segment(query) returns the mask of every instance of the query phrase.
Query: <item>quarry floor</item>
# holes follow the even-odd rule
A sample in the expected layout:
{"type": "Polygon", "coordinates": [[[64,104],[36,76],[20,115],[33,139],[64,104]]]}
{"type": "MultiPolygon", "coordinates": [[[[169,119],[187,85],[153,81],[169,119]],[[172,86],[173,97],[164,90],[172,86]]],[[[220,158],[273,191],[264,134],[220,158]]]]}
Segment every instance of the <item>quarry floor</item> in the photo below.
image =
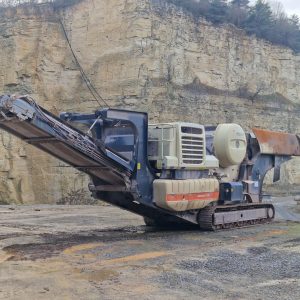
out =
{"type": "Polygon", "coordinates": [[[272,200],[277,208],[277,219],[273,223],[259,226],[216,232],[203,232],[193,229],[159,230],[144,226],[142,218],[112,206],[52,206],[48,205],[30,206],[0,206],[0,299],[168,299],[300,299],[300,209],[291,198],[277,198],[272,200]]]}

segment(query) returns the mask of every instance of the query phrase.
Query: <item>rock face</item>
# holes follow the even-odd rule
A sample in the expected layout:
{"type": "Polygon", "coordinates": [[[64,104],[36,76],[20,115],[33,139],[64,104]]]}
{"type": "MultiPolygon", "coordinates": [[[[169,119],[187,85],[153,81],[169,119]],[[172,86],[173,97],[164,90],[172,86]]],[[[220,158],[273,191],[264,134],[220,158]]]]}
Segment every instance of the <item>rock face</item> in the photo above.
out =
{"type": "MultiPolygon", "coordinates": [[[[203,20],[196,20],[179,9],[156,0],[105,0],[101,1],[83,0],[71,6],[61,7],[44,5],[7,9],[0,12],[0,93],[30,94],[45,108],[56,114],[62,111],[90,112],[99,107],[84,83],[63,31],[63,26],[81,66],[108,105],[115,107],[148,111],[151,121],[173,121],[178,120],[208,124],[216,124],[222,122],[237,122],[247,129],[256,126],[269,129],[289,131],[295,133],[300,132],[300,58],[289,50],[246,35],[240,30],[227,26],[217,28],[203,20]]],[[[50,203],[87,186],[88,178],[84,175],[26,144],[4,132],[0,135],[0,202],[31,203],[50,203]]],[[[285,167],[281,185],[300,185],[300,160],[294,160],[285,167]]]]}

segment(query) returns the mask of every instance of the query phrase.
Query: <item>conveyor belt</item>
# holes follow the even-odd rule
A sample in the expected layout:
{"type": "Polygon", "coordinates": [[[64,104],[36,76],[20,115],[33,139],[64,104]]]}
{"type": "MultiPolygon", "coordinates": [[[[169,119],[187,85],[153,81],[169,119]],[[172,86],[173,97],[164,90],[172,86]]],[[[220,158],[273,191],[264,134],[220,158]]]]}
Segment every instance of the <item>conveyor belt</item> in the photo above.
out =
{"type": "Polygon", "coordinates": [[[22,139],[28,143],[42,150],[63,161],[79,170],[102,180],[103,184],[127,185],[132,171],[117,163],[107,156],[104,145],[98,146],[91,137],[68,125],[45,110],[40,108],[33,100],[27,97],[15,98],[4,96],[0,98],[0,128],[22,139]]]}

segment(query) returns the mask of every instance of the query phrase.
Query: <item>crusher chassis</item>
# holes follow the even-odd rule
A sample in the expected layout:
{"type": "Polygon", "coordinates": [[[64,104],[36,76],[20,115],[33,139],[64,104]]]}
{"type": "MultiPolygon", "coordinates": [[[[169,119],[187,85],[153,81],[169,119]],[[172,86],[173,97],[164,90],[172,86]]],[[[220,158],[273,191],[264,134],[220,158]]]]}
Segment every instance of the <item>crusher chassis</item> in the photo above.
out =
{"type": "MultiPolygon", "coordinates": [[[[20,138],[26,142],[59,159],[90,176],[91,182],[89,187],[93,197],[140,215],[153,224],[171,223],[198,224],[201,229],[212,230],[240,227],[270,222],[276,213],[272,204],[262,202],[262,186],[266,173],[274,168],[274,182],[280,179],[280,165],[295,156],[300,156],[300,148],[299,135],[256,129],[252,133],[245,135],[247,145],[246,154],[238,165],[234,165],[238,171],[231,181],[223,181],[223,174],[228,168],[217,168],[213,141],[215,127],[210,126],[206,127],[204,140],[196,139],[198,147],[205,145],[201,150],[194,151],[191,138],[188,145],[188,133],[193,134],[191,128],[204,135],[204,128],[181,125],[181,132],[186,145],[182,158],[189,157],[188,164],[195,153],[207,153],[203,156],[202,169],[183,167],[166,169],[164,158],[169,159],[168,163],[173,164],[175,160],[170,156],[164,157],[160,165],[154,163],[156,158],[149,156],[148,115],[144,113],[114,109],[102,109],[90,114],[62,113],[59,118],[37,105],[34,100],[27,96],[15,96],[5,95],[0,97],[0,128],[20,138]],[[84,125],[88,129],[86,133],[76,128],[74,124],[84,125]],[[162,190],[157,191],[157,183],[166,182],[162,190]],[[209,190],[200,186],[210,186],[212,180],[215,186],[209,190]],[[161,205],[157,194],[164,198],[161,205]],[[212,167],[205,167],[208,160],[212,167]]],[[[153,139],[157,151],[160,147],[157,140],[153,139]]],[[[237,148],[239,143],[235,142],[237,148]]]]}

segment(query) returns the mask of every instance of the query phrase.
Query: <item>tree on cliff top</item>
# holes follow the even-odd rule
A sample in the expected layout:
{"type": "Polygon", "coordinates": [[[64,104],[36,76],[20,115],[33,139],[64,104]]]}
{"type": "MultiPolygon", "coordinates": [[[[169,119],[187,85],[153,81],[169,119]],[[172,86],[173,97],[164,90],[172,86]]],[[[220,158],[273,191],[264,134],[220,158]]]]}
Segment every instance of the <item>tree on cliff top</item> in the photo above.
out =
{"type": "Polygon", "coordinates": [[[249,7],[249,0],[233,0],[230,4],[228,12],[228,20],[231,20],[232,23],[238,27],[242,27],[246,20],[248,15],[249,7]]]}
{"type": "Polygon", "coordinates": [[[254,6],[250,8],[248,17],[245,22],[244,26],[243,26],[248,33],[253,34],[260,38],[264,38],[268,37],[271,33],[273,24],[274,23],[273,16],[271,8],[269,4],[262,0],[258,0],[254,6]]]}
{"type": "Polygon", "coordinates": [[[247,8],[249,5],[250,1],[248,0],[232,0],[231,3],[231,5],[235,5],[240,7],[243,8],[247,8]]]}
{"type": "Polygon", "coordinates": [[[251,6],[249,0],[233,0],[229,1],[223,0],[166,0],[167,2],[172,3],[184,9],[192,14],[196,17],[202,16],[213,23],[218,25],[224,23],[231,23],[238,27],[243,29],[249,34],[255,34],[257,37],[266,39],[273,43],[283,45],[291,48],[296,52],[300,52],[300,27],[299,20],[296,16],[288,17],[279,1],[271,4],[265,0],[257,0],[255,4],[251,6]]]}
{"type": "Polygon", "coordinates": [[[212,0],[210,3],[210,5],[208,11],[208,17],[212,22],[217,24],[226,22],[227,20],[228,9],[227,0],[212,0]]]}

